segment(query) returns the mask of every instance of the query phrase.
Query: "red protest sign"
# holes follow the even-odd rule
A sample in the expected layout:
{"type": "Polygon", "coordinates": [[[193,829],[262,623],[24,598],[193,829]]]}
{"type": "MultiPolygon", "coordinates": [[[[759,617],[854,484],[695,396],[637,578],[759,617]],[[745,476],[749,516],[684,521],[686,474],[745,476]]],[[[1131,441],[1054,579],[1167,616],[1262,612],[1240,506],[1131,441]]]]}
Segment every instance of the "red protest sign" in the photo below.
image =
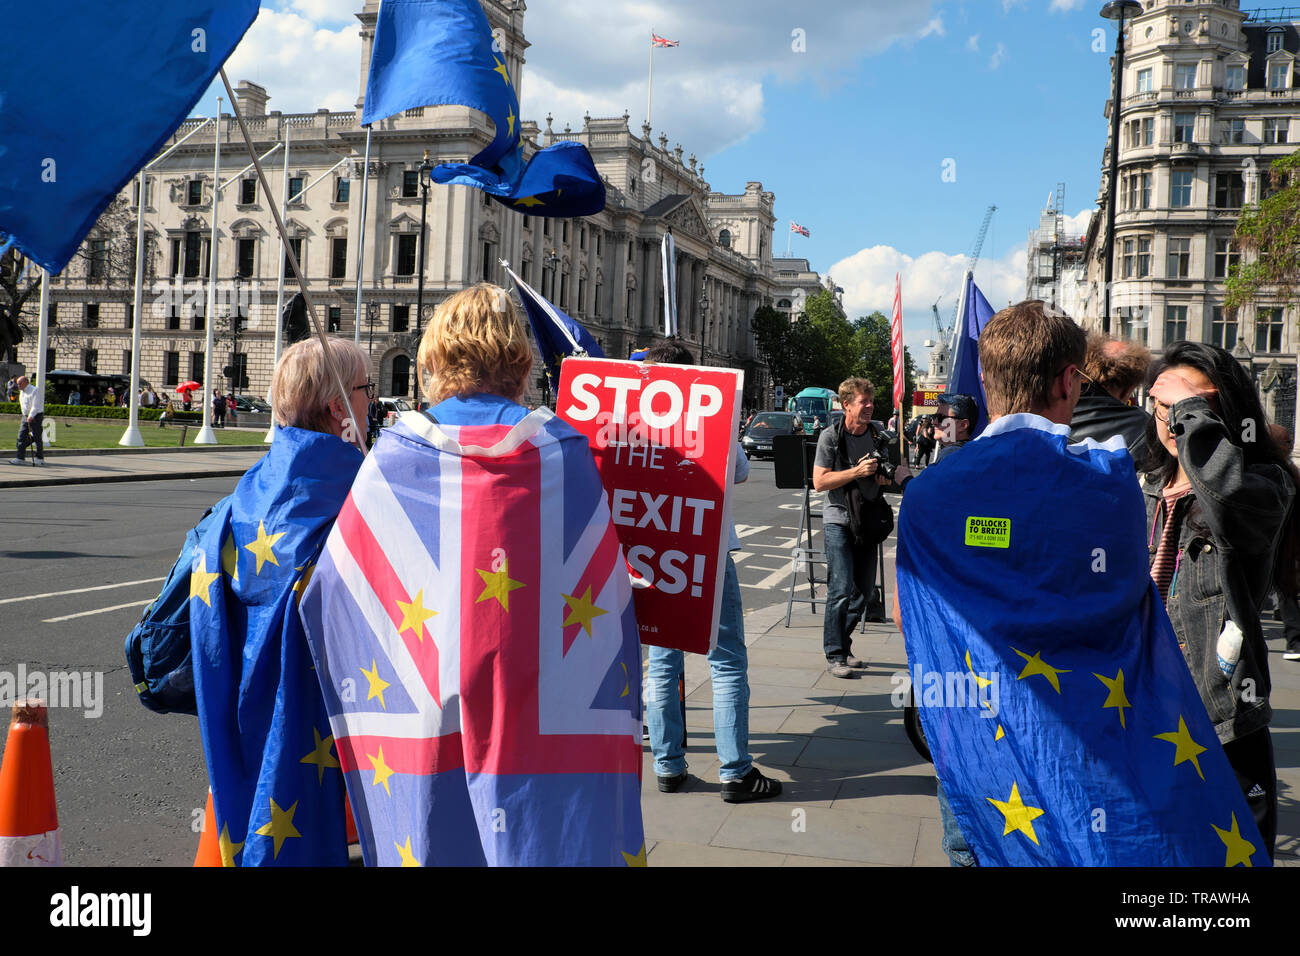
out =
{"type": "Polygon", "coordinates": [[[707,654],[716,639],[729,534],[730,503],[743,373],[736,370],[571,357],[562,362],[557,414],[589,438],[632,578],[636,614],[643,643],[707,654]]]}

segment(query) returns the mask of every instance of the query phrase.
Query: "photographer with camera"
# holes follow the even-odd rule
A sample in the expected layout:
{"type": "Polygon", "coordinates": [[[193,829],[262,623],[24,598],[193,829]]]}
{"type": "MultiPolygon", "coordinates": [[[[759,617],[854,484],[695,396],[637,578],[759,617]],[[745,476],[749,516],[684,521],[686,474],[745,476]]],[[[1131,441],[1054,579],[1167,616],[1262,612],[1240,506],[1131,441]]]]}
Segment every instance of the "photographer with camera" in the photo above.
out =
{"type": "Polygon", "coordinates": [[[877,547],[893,529],[893,510],[883,498],[884,487],[912,476],[905,464],[892,464],[888,432],[871,418],[874,402],[874,386],[865,378],[847,378],[837,392],[844,408],[844,420],[825,429],[818,440],[813,471],[813,489],[828,492],[823,512],[823,532],[827,563],[828,589],[824,620],[824,649],[831,675],[850,679],[867,664],[851,655],[851,634],[862,619],[880,624],[886,621],[885,611],[876,594],[877,547]]]}

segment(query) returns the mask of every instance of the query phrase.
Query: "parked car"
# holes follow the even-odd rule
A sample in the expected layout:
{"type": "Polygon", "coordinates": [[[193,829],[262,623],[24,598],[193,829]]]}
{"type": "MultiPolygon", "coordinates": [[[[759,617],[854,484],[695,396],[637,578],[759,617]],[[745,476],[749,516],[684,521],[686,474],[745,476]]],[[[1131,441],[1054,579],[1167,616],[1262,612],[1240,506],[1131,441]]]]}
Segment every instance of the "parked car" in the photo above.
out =
{"type": "Polygon", "coordinates": [[[252,396],[244,395],[236,395],[235,400],[236,409],[240,413],[269,413],[271,409],[270,405],[261,399],[252,396]]]}
{"type": "Polygon", "coordinates": [[[406,396],[381,396],[377,398],[384,410],[384,417],[381,424],[384,428],[395,424],[403,412],[413,410],[414,407],[406,396]]]}
{"type": "Polygon", "coordinates": [[[763,412],[754,416],[745,432],[741,442],[748,458],[763,457],[771,458],[773,454],[773,438],[777,436],[801,434],[803,430],[803,423],[798,415],[790,412],[763,412]]]}

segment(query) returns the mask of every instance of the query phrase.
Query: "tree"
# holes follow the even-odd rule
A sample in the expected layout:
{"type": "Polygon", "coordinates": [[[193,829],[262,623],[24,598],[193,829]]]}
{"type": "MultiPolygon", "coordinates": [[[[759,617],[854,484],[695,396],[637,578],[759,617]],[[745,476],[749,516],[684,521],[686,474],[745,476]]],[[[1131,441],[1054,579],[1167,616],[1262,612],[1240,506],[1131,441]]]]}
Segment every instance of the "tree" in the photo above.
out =
{"type": "MultiPolygon", "coordinates": [[[[833,389],[850,376],[868,378],[876,388],[876,417],[887,418],[893,412],[892,391],[893,375],[889,320],[878,311],[850,323],[829,290],[822,290],[806,299],[803,319],[789,322],[783,313],[766,306],[756,312],[752,325],[759,353],[770,369],[775,383],[785,386],[788,393],[814,384],[833,389]]],[[[905,349],[905,394],[910,396],[915,387],[915,363],[905,349]]]]}
{"type": "Polygon", "coordinates": [[[0,358],[7,360],[24,340],[29,321],[34,328],[36,320],[36,304],[43,273],[13,246],[0,259],[0,358]]]}
{"type": "Polygon", "coordinates": [[[1228,278],[1225,306],[1233,311],[1262,292],[1288,303],[1296,300],[1300,282],[1300,151],[1274,162],[1268,175],[1271,188],[1261,202],[1243,209],[1234,234],[1234,242],[1241,251],[1249,254],[1249,262],[1243,261],[1228,278]]]}
{"type": "MultiPolygon", "coordinates": [[[[876,388],[875,417],[887,420],[893,414],[893,367],[890,320],[881,312],[876,311],[853,322],[853,343],[852,350],[855,360],[851,374],[869,379],[876,388]]],[[[915,388],[915,365],[909,350],[904,348],[904,405],[910,405],[910,397],[915,388]]]]}
{"type": "Polygon", "coordinates": [[[784,314],[769,306],[761,306],[756,310],[750,326],[754,333],[757,352],[769,369],[774,384],[790,389],[800,387],[807,377],[807,358],[806,343],[802,342],[806,331],[797,323],[792,323],[784,314]]]}

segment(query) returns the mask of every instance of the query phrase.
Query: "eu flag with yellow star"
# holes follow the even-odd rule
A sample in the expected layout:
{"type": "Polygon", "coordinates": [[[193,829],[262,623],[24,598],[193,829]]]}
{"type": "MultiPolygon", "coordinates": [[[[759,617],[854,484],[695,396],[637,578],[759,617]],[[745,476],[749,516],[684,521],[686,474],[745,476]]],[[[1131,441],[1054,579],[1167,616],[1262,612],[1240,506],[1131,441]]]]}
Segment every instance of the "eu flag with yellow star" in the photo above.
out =
{"type": "Polygon", "coordinates": [[[583,326],[541,295],[511,270],[506,269],[519,291],[539,353],[542,357],[553,393],[558,394],[561,361],[574,354],[603,359],[605,354],[599,344],[583,326]]]}
{"type": "Polygon", "coordinates": [[[190,616],[196,696],[223,864],[231,866],[347,864],[343,781],[319,684],[296,608],[320,550],[363,460],[357,448],[332,435],[277,426],[271,450],[241,478],[234,493],[220,504],[197,548],[191,575],[190,616]]]}
{"type": "Polygon", "coordinates": [[[898,522],[897,591],[913,689],[934,763],[963,835],[980,865],[1267,866],[1271,860],[1198,693],[1148,569],[1144,502],[1122,439],[1069,445],[1069,428],[1032,414],[1000,417],[978,438],[910,482],[898,522]]]}
{"type": "Polygon", "coordinates": [[[439,105],[460,105],[486,113],[496,127],[491,143],[465,163],[443,163],[433,168],[431,178],[441,185],[464,185],[480,189],[502,204],[525,215],[564,217],[591,215],[605,208],[605,187],[585,146],[572,141],[559,142],[537,152],[525,161],[521,139],[518,95],[510,74],[506,46],[493,33],[479,0],[386,0],[380,7],[372,48],[362,122],[367,125],[406,110],[439,105]]]}
{"type": "Polygon", "coordinates": [[[444,400],[426,413],[408,412],[375,443],[329,537],[300,609],[319,676],[367,865],[643,866],[645,846],[640,807],[641,721],[639,640],[626,565],[587,439],[546,409],[530,412],[502,396],[482,394],[444,400]]]}

